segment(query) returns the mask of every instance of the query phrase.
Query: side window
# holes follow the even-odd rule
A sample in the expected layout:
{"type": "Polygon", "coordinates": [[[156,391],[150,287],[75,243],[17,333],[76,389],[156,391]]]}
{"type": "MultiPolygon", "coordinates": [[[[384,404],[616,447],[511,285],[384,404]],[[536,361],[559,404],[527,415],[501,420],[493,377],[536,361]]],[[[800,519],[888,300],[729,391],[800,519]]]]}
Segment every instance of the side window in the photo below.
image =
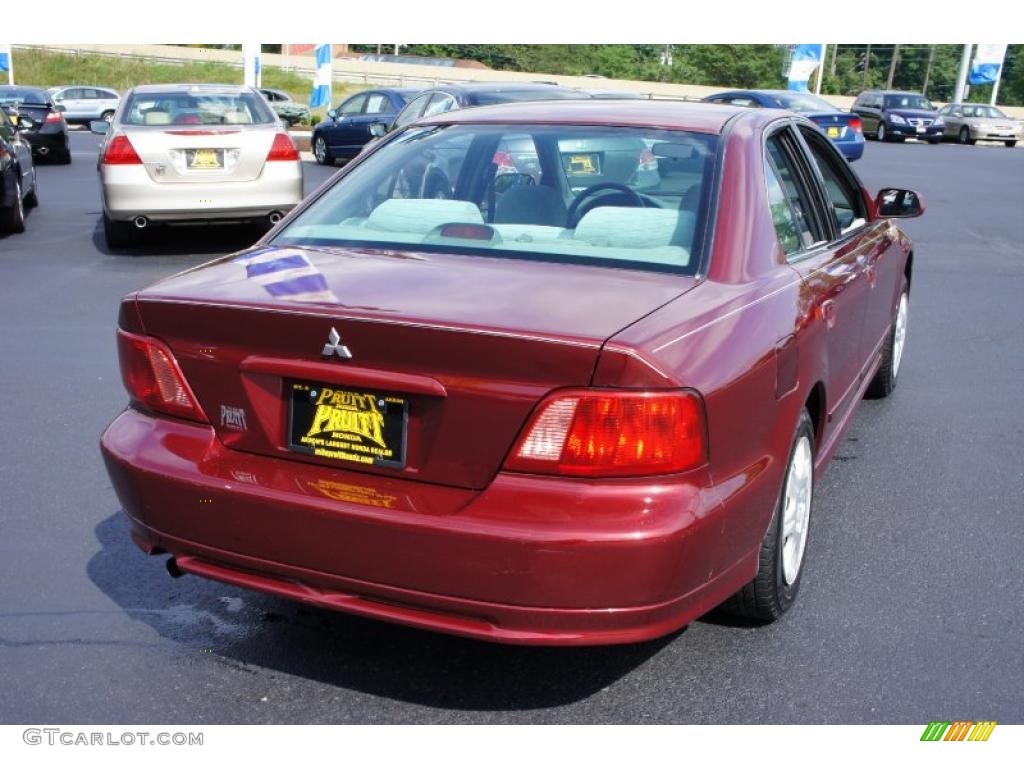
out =
{"type": "Polygon", "coordinates": [[[427,93],[418,97],[407,105],[399,114],[396,118],[393,127],[395,129],[400,128],[418,119],[427,103],[433,94],[427,93]]]}
{"type": "Polygon", "coordinates": [[[438,93],[433,96],[423,114],[424,117],[445,113],[452,110],[455,106],[455,99],[451,96],[447,94],[442,94],[438,93]]]}
{"type": "Polygon", "coordinates": [[[801,133],[810,151],[810,156],[814,165],[820,174],[826,194],[831,204],[832,214],[837,230],[841,234],[863,225],[867,217],[860,191],[852,182],[842,166],[843,161],[839,158],[829,142],[810,129],[800,128],[801,133]]]}
{"type": "Polygon", "coordinates": [[[96,100],[102,98],[102,94],[95,89],[87,88],[83,90],[83,98],[89,100],[96,100]]]}
{"type": "Polygon", "coordinates": [[[339,114],[347,116],[353,116],[361,113],[366,102],[367,98],[365,94],[361,94],[353,97],[342,104],[338,111],[339,114]]]}
{"type": "Polygon", "coordinates": [[[773,223],[784,252],[787,257],[798,252],[801,248],[801,237],[795,215],[788,201],[780,179],[773,166],[766,157],[764,161],[764,171],[767,184],[769,205],[773,223]]]}
{"type": "Polygon", "coordinates": [[[796,224],[796,229],[802,248],[809,248],[828,239],[823,227],[816,217],[813,192],[809,185],[809,180],[802,174],[798,159],[800,152],[788,130],[776,132],[766,143],[768,157],[774,167],[786,199],[792,210],[796,224]]]}
{"type": "Polygon", "coordinates": [[[367,102],[365,110],[365,114],[380,114],[388,111],[389,107],[389,102],[387,98],[384,94],[374,93],[368,96],[367,102]]]}
{"type": "Polygon", "coordinates": [[[83,94],[85,89],[79,88],[73,88],[63,91],[62,98],[66,100],[76,100],[84,98],[83,94]]]}
{"type": "Polygon", "coordinates": [[[14,135],[14,128],[3,109],[0,109],[0,139],[7,142],[12,142],[14,135]]]}
{"type": "Polygon", "coordinates": [[[727,101],[734,106],[753,107],[755,108],[761,106],[755,101],[748,97],[735,97],[727,101]]]}
{"type": "Polygon", "coordinates": [[[952,110],[951,105],[947,105],[938,111],[939,115],[947,115],[951,114],[952,110]]]}

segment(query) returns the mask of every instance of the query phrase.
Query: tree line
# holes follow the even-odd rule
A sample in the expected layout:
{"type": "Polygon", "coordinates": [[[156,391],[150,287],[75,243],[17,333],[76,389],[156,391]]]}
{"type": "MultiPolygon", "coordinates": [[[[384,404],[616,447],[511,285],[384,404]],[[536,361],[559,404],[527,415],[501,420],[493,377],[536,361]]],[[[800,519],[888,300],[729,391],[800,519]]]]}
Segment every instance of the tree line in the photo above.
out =
{"type": "MultiPolygon", "coordinates": [[[[745,88],[784,88],[787,47],[778,45],[558,45],[466,45],[422,44],[402,46],[402,54],[476,60],[496,70],[530,71],[563,75],[600,75],[608,78],[745,88]]],[[[822,93],[852,96],[867,88],[887,87],[924,92],[934,101],[952,100],[963,45],[891,44],[865,44],[828,45],[824,63],[822,93]]],[[[1000,104],[1024,106],[1024,45],[1009,45],[998,98],[1000,104]]],[[[988,102],[993,86],[975,86],[970,88],[970,100],[988,102]]],[[[376,53],[377,45],[351,45],[352,51],[376,53]]],[[[393,45],[384,45],[384,53],[393,50],[393,45]]]]}

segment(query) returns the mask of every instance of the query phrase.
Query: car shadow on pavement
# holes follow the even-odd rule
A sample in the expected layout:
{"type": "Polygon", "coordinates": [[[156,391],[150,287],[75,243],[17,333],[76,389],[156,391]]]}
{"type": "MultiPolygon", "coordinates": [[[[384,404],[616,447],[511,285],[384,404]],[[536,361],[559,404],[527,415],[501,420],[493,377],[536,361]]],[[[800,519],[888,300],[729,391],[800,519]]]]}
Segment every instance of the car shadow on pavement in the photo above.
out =
{"type": "Polygon", "coordinates": [[[213,224],[168,226],[164,225],[151,225],[138,233],[136,242],[126,248],[110,248],[107,244],[103,231],[102,217],[99,217],[93,231],[92,242],[97,251],[108,256],[141,257],[156,256],[207,254],[216,255],[236,252],[250,247],[267,232],[266,226],[253,224],[213,224]]]}
{"type": "Polygon", "coordinates": [[[499,645],[433,633],[320,609],[191,576],[173,580],[164,569],[165,556],[147,557],[131,542],[125,517],[119,512],[103,520],[94,530],[101,546],[86,566],[89,579],[133,618],[145,622],[165,638],[187,649],[213,649],[209,659],[251,674],[279,672],[382,697],[438,708],[487,711],[539,709],[558,706],[586,699],[649,660],[683,631],[643,644],[581,648],[548,648],[499,645]]]}

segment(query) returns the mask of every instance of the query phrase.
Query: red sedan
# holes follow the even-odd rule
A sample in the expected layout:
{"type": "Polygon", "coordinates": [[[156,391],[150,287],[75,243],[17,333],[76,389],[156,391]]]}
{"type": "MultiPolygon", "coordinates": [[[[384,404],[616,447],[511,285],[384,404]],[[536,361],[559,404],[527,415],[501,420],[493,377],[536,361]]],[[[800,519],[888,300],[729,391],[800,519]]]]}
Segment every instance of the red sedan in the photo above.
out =
{"type": "Polygon", "coordinates": [[[146,553],[170,553],[168,568],[347,612],[486,640],[535,644],[623,643],[663,636],[722,603],[753,622],[773,621],[793,604],[804,571],[814,485],[840,442],[863,395],[887,396],[897,383],[905,340],[913,258],[911,242],[890,219],[921,214],[923,202],[908,190],[882,190],[874,200],[819,128],[792,113],[686,103],[597,101],[502,105],[421,119],[350,164],[254,247],[161,281],[122,300],[117,334],[123,378],[132,402],[102,435],[103,456],[137,543],[146,553]]]}

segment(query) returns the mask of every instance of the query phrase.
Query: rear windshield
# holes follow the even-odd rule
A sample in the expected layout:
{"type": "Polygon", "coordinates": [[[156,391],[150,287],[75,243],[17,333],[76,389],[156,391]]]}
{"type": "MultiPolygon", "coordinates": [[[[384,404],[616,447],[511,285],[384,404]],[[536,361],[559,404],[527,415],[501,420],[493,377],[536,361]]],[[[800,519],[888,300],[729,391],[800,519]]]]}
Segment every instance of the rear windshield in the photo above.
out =
{"type": "Polygon", "coordinates": [[[131,96],[122,114],[121,122],[127,125],[195,125],[240,124],[267,124],[275,122],[276,117],[263,99],[253,92],[223,93],[185,89],[138,93],[131,96]]]}
{"type": "Polygon", "coordinates": [[[385,248],[580,263],[691,273],[696,271],[718,136],[690,132],[610,127],[521,125],[497,126],[457,125],[410,127],[354,168],[276,237],[278,244],[385,248]]]}
{"type": "Polygon", "coordinates": [[[811,94],[799,93],[791,94],[775,94],[774,98],[783,108],[794,112],[803,113],[838,112],[837,108],[823,99],[811,94]]]}
{"type": "Polygon", "coordinates": [[[931,111],[935,109],[928,99],[919,95],[904,94],[902,95],[886,95],[884,98],[884,104],[885,108],[900,108],[924,110],[931,111]]]}
{"type": "Polygon", "coordinates": [[[44,91],[40,89],[13,86],[0,86],[0,104],[24,104],[47,105],[50,101],[50,96],[44,91]]]}

